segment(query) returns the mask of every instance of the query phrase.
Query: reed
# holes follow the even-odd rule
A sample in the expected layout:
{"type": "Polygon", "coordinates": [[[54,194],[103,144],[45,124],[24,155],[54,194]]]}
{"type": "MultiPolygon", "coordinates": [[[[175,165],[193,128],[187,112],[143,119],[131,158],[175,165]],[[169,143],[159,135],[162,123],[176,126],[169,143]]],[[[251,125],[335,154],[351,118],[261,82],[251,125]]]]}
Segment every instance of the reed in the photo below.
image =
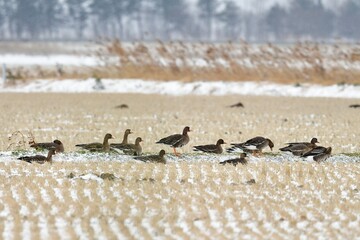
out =
{"type": "Polygon", "coordinates": [[[92,77],[97,78],[134,79],[193,81],[205,80],[210,81],[268,81],[285,84],[300,84],[309,83],[326,85],[335,84],[360,84],[360,70],[359,66],[360,60],[360,48],[358,44],[343,44],[339,43],[329,44],[322,44],[314,42],[300,42],[292,45],[260,44],[250,44],[246,42],[204,43],[180,42],[164,42],[160,41],[149,43],[138,42],[124,43],[118,40],[100,43],[93,54],[102,64],[97,67],[80,67],[62,66],[50,67],[38,66],[30,68],[26,67],[18,67],[9,69],[8,78],[16,81],[9,81],[10,84],[17,81],[52,78],[61,79],[82,79],[92,77]]]}

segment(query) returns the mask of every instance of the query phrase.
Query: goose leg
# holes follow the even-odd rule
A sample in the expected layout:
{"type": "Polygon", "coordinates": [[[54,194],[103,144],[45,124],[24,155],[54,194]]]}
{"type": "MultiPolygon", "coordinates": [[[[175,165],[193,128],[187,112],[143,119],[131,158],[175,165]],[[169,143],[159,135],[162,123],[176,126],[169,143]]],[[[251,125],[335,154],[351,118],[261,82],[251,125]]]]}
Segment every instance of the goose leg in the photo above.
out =
{"type": "Polygon", "coordinates": [[[263,156],[262,152],[258,150],[255,150],[253,153],[253,154],[255,157],[259,157],[263,156]]]}
{"type": "Polygon", "coordinates": [[[176,148],[173,148],[175,156],[178,156],[179,158],[180,154],[176,152],[176,148]]]}

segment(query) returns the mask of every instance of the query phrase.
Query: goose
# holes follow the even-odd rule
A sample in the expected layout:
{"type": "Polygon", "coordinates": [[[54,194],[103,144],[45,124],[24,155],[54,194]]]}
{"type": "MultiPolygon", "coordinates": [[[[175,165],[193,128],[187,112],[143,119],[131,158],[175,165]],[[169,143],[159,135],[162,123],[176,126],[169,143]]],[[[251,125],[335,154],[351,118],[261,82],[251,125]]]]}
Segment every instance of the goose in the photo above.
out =
{"type": "Polygon", "coordinates": [[[220,162],[221,165],[229,164],[233,164],[235,166],[240,163],[240,164],[245,165],[247,165],[248,161],[246,157],[248,155],[245,153],[240,153],[240,157],[238,158],[230,159],[220,162]]]}
{"type": "Polygon", "coordinates": [[[139,156],[134,157],[134,159],[139,160],[145,162],[151,162],[164,163],[165,165],[166,161],[166,160],[164,156],[165,156],[165,150],[161,150],[158,155],[139,156]]]}
{"type": "Polygon", "coordinates": [[[332,148],[330,147],[326,148],[321,146],[317,146],[319,147],[316,147],[302,155],[302,157],[307,158],[309,158],[317,162],[322,162],[324,161],[331,156],[331,154],[332,148]]]}
{"type": "Polygon", "coordinates": [[[141,141],[142,143],[142,139],[141,137],[137,137],[135,141],[135,144],[125,144],[115,147],[117,149],[122,150],[125,154],[139,156],[142,154],[142,148],[140,144],[141,141]]]}
{"type": "Polygon", "coordinates": [[[316,147],[317,146],[316,143],[319,143],[317,139],[318,138],[312,138],[310,142],[300,142],[286,143],[289,145],[278,150],[285,152],[290,152],[294,155],[296,156],[300,156],[316,147]]]}
{"type": "Polygon", "coordinates": [[[124,133],[123,139],[121,143],[114,143],[110,144],[110,147],[114,148],[118,148],[122,146],[123,145],[128,144],[128,135],[134,133],[130,131],[132,130],[130,129],[126,129],[124,133]]]}
{"type": "Polygon", "coordinates": [[[189,135],[188,137],[188,132],[190,132],[190,127],[186,126],[183,130],[183,133],[181,134],[174,134],[167,137],[163,138],[156,142],[158,144],[162,144],[171,145],[169,146],[173,147],[174,153],[177,157],[178,156],[180,155],[176,152],[176,148],[178,148],[183,146],[187,144],[190,140],[189,135]]]}
{"type": "Polygon", "coordinates": [[[273,149],[274,145],[272,141],[268,138],[262,137],[263,136],[259,136],[252,138],[243,143],[231,144],[233,146],[229,148],[226,151],[230,153],[235,151],[238,149],[240,149],[245,152],[254,153],[261,153],[263,149],[269,146],[271,150],[273,149]]]}
{"type": "Polygon", "coordinates": [[[52,157],[55,153],[56,149],[55,148],[51,148],[53,149],[50,149],[47,156],[46,157],[42,155],[28,156],[19,157],[18,159],[26,162],[31,163],[35,162],[40,164],[44,164],[46,162],[52,163],[52,157]]]}
{"type": "Polygon", "coordinates": [[[201,151],[207,153],[212,153],[221,154],[223,152],[223,148],[220,146],[225,143],[223,139],[219,139],[216,143],[217,144],[202,145],[194,146],[194,151],[201,151]]]}
{"type": "Polygon", "coordinates": [[[31,147],[37,149],[35,150],[40,150],[44,149],[49,150],[52,148],[55,148],[56,153],[64,152],[64,148],[63,144],[59,139],[58,141],[57,139],[52,142],[35,143],[29,146],[31,147]]]}
{"type": "Polygon", "coordinates": [[[100,151],[109,152],[110,150],[110,146],[108,142],[109,139],[113,139],[113,136],[109,133],[107,133],[104,138],[103,143],[96,142],[87,144],[77,144],[74,146],[79,147],[87,150],[94,151],[100,151]]]}

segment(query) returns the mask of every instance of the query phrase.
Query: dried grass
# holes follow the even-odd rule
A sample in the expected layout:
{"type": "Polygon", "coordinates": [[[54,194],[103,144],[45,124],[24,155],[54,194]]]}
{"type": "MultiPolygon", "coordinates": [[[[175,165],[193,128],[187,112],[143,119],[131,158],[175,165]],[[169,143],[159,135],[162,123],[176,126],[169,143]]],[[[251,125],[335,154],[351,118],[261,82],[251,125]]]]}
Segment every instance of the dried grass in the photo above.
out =
{"type": "Polygon", "coordinates": [[[114,41],[104,47],[105,51],[99,51],[97,55],[103,59],[106,54],[119,57],[117,65],[108,65],[105,71],[100,69],[97,75],[106,78],[135,78],[165,80],[179,80],[183,81],[204,80],[245,81],[257,81],[268,80],[281,83],[316,83],[325,84],[348,83],[352,84],[359,83],[360,70],[357,66],[359,46],[355,45],[323,45],[308,42],[300,43],[290,46],[280,46],[271,44],[259,45],[252,45],[245,42],[237,43],[232,42],[219,44],[174,42],[166,43],[159,41],[155,44],[146,44],[142,43],[124,44],[118,41],[114,41]],[[198,58],[206,64],[202,67],[196,66],[195,62],[198,58]]]}
{"type": "Polygon", "coordinates": [[[76,67],[64,66],[53,68],[49,68],[38,66],[32,69],[21,67],[9,70],[9,79],[20,80],[43,78],[71,79],[92,77],[107,78],[136,78],[136,79],[193,81],[198,80],[219,81],[269,81],[287,84],[314,83],[327,85],[332,84],[360,84],[360,70],[359,65],[360,47],[356,44],[351,45],[345,44],[323,44],[308,42],[303,42],[291,45],[284,45],[264,44],[260,45],[243,42],[214,43],[165,42],[147,43],[138,42],[130,43],[123,43],[118,40],[102,43],[95,52],[95,56],[105,64],[101,67],[76,67]]]}

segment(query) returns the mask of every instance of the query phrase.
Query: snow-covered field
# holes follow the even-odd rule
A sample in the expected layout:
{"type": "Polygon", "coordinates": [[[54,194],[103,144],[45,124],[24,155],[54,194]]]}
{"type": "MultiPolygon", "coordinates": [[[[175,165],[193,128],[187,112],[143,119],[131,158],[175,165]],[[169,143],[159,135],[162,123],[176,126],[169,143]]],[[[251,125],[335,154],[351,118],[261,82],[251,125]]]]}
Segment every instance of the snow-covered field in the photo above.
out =
{"type": "Polygon", "coordinates": [[[1,189],[0,194],[1,237],[5,239],[87,239],[91,238],[104,239],[188,239],[196,238],[211,239],[281,239],[295,238],[354,239],[359,236],[359,167],[359,163],[329,163],[321,164],[297,162],[296,163],[252,162],[246,166],[223,166],[210,162],[193,162],[175,161],[165,165],[161,164],[141,163],[129,160],[124,162],[95,160],[88,162],[61,161],[65,156],[57,155],[53,164],[37,165],[14,161],[0,162],[1,189]],[[105,180],[100,177],[101,173],[115,174],[113,180],[105,180]]]}
{"type": "Polygon", "coordinates": [[[360,98],[360,85],[336,85],[324,86],[311,84],[295,85],[289,85],[264,82],[223,82],[219,81],[215,82],[199,81],[195,82],[163,81],[156,81],[128,79],[104,79],[97,83],[95,79],[90,78],[85,80],[76,80],[72,79],[66,80],[35,80],[27,83],[23,83],[13,86],[0,86],[0,92],[24,92],[29,93],[33,92],[76,93],[92,93],[96,92],[109,93],[133,93],[154,94],[177,95],[230,95],[228,94],[243,95],[274,96],[318,97],[345,98],[360,98]]]}
{"type": "Polygon", "coordinates": [[[43,66],[43,67],[60,65],[73,66],[97,66],[101,64],[99,60],[92,56],[79,55],[63,54],[39,55],[17,54],[0,54],[0,64],[5,64],[9,67],[20,66],[24,67],[29,66],[43,66]]]}
{"type": "MultiPolygon", "coordinates": [[[[75,151],[53,156],[55,163],[60,162],[64,163],[69,162],[75,162],[79,163],[90,162],[116,162],[120,163],[135,162],[140,162],[142,161],[137,161],[131,156],[122,154],[122,152],[102,153],[87,153],[83,151],[75,151]]],[[[220,155],[215,154],[193,153],[185,153],[178,157],[172,154],[172,152],[169,148],[166,158],[167,163],[210,163],[217,164],[222,161],[238,157],[238,153],[224,153],[220,155]]],[[[276,163],[288,163],[303,162],[314,163],[310,158],[303,158],[286,153],[278,153],[274,154],[266,152],[264,156],[254,156],[250,155],[247,157],[251,163],[271,162],[276,163]]],[[[4,151],[0,152],[0,162],[13,162],[20,156],[41,154],[46,156],[47,152],[37,152],[32,149],[24,151],[4,151]]],[[[353,163],[360,162],[360,154],[355,155],[353,156],[341,153],[343,154],[334,154],[326,160],[327,162],[336,164],[339,163],[353,163]]],[[[143,155],[153,154],[148,152],[143,155]]],[[[165,146],[164,149],[168,149],[165,146]]]]}
{"type": "MultiPolygon", "coordinates": [[[[16,85],[0,82],[0,210],[0,236],[4,239],[213,239],[356,239],[360,234],[360,183],[359,109],[348,108],[350,104],[359,104],[360,86],[355,84],[343,84],[323,86],[312,84],[277,84],[269,82],[177,81],[153,81],[138,79],[103,79],[99,82],[92,78],[82,79],[16,81],[16,85]],[[219,155],[196,154],[191,150],[194,145],[214,143],[218,138],[223,138],[228,144],[243,141],[258,135],[269,137],[275,144],[275,150],[258,158],[251,155],[247,166],[218,165],[220,161],[238,156],[226,153],[219,155]],[[138,136],[142,137],[144,154],[155,154],[162,148],[166,150],[167,164],[142,163],[122,154],[84,153],[75,148],[76,143],[101,142],[105,133],[110,132],[116,137],[110,142],[121,142],[123,131],[131,127],[130,143],[138,136]],[[333,147],[333,154],[326,162],[320,164],[281,153],[277,150],[289,141],[308,141],[317,136],[321,145],[333,147]],[[65,153],[55,155],[52,164],[30,164],[16,160],[19,156],[36,154],[28,145],[31,136],[38,142],[59,139],[65,144],[65,153]],[[169,147],[154,143],[162,137],[180,132],[185,125],[191,126],[190,143],[181,149],[181,157],[175,157],[169,147]],[[229,106],[240,101],[244,104],[245,108],[230,108],[229,106]],[[102,173],[108,173],[111,179],[104,179],[102,173]],[[118,108],[125,103],[129,108],[118,108]]],[[[0,55],[0,63],[5,62],[9,67],[33,65],[45,66],[65,65],[75,67],[93,67],[101,64],[92,58],[58,53],[50,57],[17,55],[0,55]]],[[[333,48],[320,54],[330,58],[322,64],[326,70],[339,67],[355,70],[359,69],[358,61],[349,60],[352,50],[348,50],[341,61],[331,57],[333,48]]],[[[215,58],[211,61],[205,57],[207,46],[201,46],[199,51],[205,56],[188,64],[208,68],[210,63],[226,67],[226,59],[215,58]]],[[[286,50],[274,51],[269,58],[262,59],[263,50],[257,52],[256,48],[251,48],[249,54],[258,56],[259,64],[269,66],[272,54],[280,54],[279,61],[286,58],[286,50]]],[[[318,64],[309,57],[310,65],[302,58],[288,67],[303,70],[318,64]]],[[[164,68],[173,60],[181,65],[180,60],[153,52],[164,68]]],[[[253,68],[257,63],[245,58],[237,64],[253,68]]]]}
{"type": "MultiPolygon", "coordinates": [[[[359,184],[359,127],[358,109],[348,108],[349,104],[356,103],[358,99],[344,98],[312,98],[249,96],[242,95],[208,96],[191,94],[179,96],[152,94],[90,93],[77,94],[48,92],[44,93],[26,93],[21,92],[4,92],[0,93],[0,151],[0,237],[6,239],[162,239],[287,239],[292,238],[355,239],[360,233],[359,184]],[[274,155],[266,155],[262,158],[250,157],[248,166],[222,166],[217,162],[237,156],[226,154],[218,155],[193,154],[191,147],[195,145],[215,142],[219,138],[223,138],[227,143],[243,141],[257,135],[263,135],[271,138],[275,144],[274,155]],[[154,154],[164,147],[168,164],[141,163],[121,154],[81,154],[75,147],[75,143],[100,142],[107,131],[116,137],[110,142],[120,142],[125,128],[131,128],[134,133],[129,136],[130,143],[138,136],[143,137],[143,149],[146,154],[154,154]],[[323,146],[333,146],[333,155],[324,163],[306,162],[291,156],[278,154],[278,148],[290,141],[308,141],[315,135],[323,146]],[[65,154],[55,154],[53,164],[30,164],[17,160],[18,156],[36,154],[27,146],[31,132],[37,142],[59,139],[65,144],[65,154]],[[191,127],[189,144],[178,151],[184,154],[178,159],[171,154],[171,148],[154,143],[162,137],[180,132],[186,124],[191,127]],[[227,106],[241,101],[245,108],[231,108],[227,106]],[[114,174],[109,181],[100,177],[102,173],[114,174]],[[121,104],[128,104],[128,109],[115,108],[121,104]],[[23,134],[11,134],[20,130],[23,134]]],[[[95,80],[88,80],[92,87],[95,80]]]]}

